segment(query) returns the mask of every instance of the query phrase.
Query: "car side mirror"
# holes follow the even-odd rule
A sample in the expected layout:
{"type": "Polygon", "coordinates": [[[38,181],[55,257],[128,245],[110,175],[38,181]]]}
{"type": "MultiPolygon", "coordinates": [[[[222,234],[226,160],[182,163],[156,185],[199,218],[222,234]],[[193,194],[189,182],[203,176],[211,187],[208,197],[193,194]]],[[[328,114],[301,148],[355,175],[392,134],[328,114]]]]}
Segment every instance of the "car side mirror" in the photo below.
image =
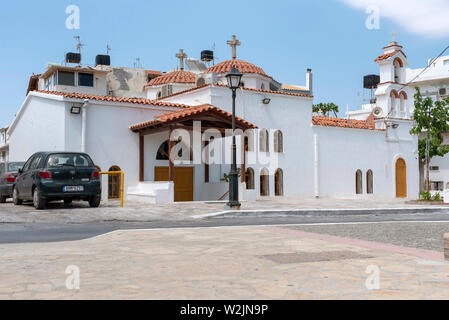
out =
{"type": "Polygon", "coordinates": [[[23,173],[23,170],[22,169],[18,169],[18,173],[19,175],[23,173]]]}

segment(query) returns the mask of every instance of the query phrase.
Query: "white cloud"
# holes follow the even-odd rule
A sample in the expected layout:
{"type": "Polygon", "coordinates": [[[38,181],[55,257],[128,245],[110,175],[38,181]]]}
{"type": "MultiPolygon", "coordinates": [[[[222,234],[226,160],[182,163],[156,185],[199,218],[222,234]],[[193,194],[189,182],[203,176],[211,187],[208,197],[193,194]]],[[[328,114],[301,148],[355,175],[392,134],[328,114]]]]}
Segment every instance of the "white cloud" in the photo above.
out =
{"type": "Polygon", "coordinates": [[[449,0],[340,0],[348,5],[358,9],[364,10],[368,7],[373,5],[379,8],[381,17],[389,18],[396,23],[410,32],[424,36],[436,38],[449,36],[449,0]]]}

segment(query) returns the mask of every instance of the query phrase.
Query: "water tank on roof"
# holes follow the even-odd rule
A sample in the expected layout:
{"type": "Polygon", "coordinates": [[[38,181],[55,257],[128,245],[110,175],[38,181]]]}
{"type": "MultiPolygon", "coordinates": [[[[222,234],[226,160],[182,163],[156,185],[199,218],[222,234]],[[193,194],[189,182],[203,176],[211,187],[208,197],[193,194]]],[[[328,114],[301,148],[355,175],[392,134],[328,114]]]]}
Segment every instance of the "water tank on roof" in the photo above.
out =
{"type": "Polygon", "coordinates": [[[70,52],[66,54],[66,63],[81,63],[81,55],[80,53],[76,53],[70,52]]]}
{"type": "Polygon", "coordinates": [[[377,87],[380,82],[380,76],[378,75],[366,75],[368,76],[364,76],[364,88],[367,89],[373,89],[377,88],[377,87]]]}
{"type": "Polygon", "coordinates": [[[110,56],[108,55],[97,55],[96,58],[95,62],[96,66],[101,65],[103,65],[110,66],[111,62],[110,56]]]}
{"type": "Polygon", "coordinates": [[[201,61],[209,62],[214,60],[214,52],[210,50],[205,50],[201,52],[201,61]]]}

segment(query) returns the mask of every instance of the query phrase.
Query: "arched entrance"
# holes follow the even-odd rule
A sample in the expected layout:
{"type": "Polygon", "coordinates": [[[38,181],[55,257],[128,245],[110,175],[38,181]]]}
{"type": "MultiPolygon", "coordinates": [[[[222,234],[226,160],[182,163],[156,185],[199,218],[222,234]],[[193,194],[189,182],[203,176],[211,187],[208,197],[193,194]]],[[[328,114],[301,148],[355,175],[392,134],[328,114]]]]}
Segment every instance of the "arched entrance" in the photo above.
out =
{"type": "MultiPolygon", "coordinates": [[[[109,175],[108,176],[108,195],[109,199],[116,199],[120,198],[120,183],[121,179],[120,174],[111,174],[109,175]]],[[[121,171],[120,167],[116,166],[112,166],[109,170],[110,172],[121,171]]]]}
{"type": "Polygon", "coordinates": [[[406,163],[404,159],[400,158],[396,161],[395,171],[396,185],[396,197],[399,198],[406,198],[407,196],[407,180],[406,167],[406,163]]]}

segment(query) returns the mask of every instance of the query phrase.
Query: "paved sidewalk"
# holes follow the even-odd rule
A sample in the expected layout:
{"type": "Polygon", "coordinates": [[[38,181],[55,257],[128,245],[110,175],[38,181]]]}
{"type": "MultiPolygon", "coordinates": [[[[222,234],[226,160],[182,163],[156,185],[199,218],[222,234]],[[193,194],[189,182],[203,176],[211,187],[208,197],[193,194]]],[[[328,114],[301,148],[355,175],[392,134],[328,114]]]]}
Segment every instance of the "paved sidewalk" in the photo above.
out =
{"type": "Polygon", "coordinates": [[[92,239],[70,242],[35,244],[0,245],[1,266],[0,299],[236,299],[449,299],[449,264],[443,261],[441,253],[306,232],[289,227],[223,227],[217,228],[119,231],[92,239]],[[64,272],[71,264],[80,268],[80,290],[68,290],[65,285],[68,275],[64,272]],[[371,272],[379,267],[379,290],[369,290],[366,285],[368,276],[367,269],[371,272]]]}
{"type": "MultiPolygon", "coordinates": [[[[118,221],[129,222],[149,222],[157,220],[181,220],[190,219],[199,216],[218,213],[226,211],[225,202],[203,203],[197,202],[153,205],[131,202],[127,202],[125,208],[120,208],[118,201],[110,201],[102,204],[100,208],[90,208],[87,203],[79,202],[74,203],[69,208],[65,208],[62,203],[50,203],[48,209],[40,211],[36,210],[29,203],[22,206],[14,206],[11,202],[4,204],[0,204],[0,223],[77,223],[110,222],[118,221]]],[[[242,211],[268,211],[313,210],[312,214],[319,214],[320,210],[329,210],[337,214],[345,210],[358,210],[362,211],[391,209],[398,210],[406,209],[411,210],[416,209],[420,211],[429,210],[440,210],[438,206],[426,206],[407,204],[405,200],[388,199],[384,200],[378,200],[312,199],[291,199],[283,198],[254,201],[242,203],[242,211]]],[[[441,208],[449,213],[449,206],[441,208]]]]}

